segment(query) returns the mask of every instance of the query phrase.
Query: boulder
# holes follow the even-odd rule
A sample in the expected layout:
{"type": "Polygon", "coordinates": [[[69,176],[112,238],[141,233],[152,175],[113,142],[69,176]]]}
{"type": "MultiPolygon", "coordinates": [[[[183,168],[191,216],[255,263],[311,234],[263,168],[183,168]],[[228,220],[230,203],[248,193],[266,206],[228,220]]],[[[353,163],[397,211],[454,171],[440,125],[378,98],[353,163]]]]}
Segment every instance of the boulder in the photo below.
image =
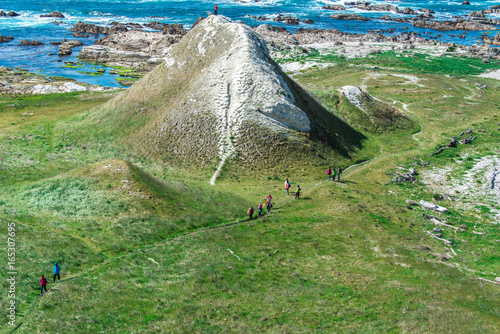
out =
{"type": "Polygon", "coordinates": [[[15,17],[21,15],[13,11],[9,11],[7,14],[5,11],[0,11],[0,17],[15,17]]]}
{"type": "Polygon", "coordinates": [[[98,26],[93,24],[89,24],[79,21],[69,31],[84,34],[90,34],[94,35],[105,34],[105,35],[115,33],[121,32],[125,32],[129,30],[124,24],[120,23],[115,24],[110,27],[98,26]]]}
{"type": "Polygon", "coordinates": [[[36,40],[31,41],[27,40],[22,40],[20,43],[20,45],[25,46],[40,46],[45,44],[41,42],[36,40]]]}
{"type": "Polygon", "coordinates": [[[4,36],[0,35],[0,43],[3,43],[12,41],[14,38],[15,37],[9,36],[4,36]]]}
{"type": "Polygon", "coordinates": [[[492,42],[492,45],[496,46],[500,46],[500,33],[497,33],[494,38],[492,42]]]}
{"type": "Polygon", "coordinates": [[[346,8],[344,6],[340,5],[326,5],[322,7],[322,9],[331,10],[340,11],[344,11],[346,8]]]}
{"type": "Polygon", "coordinates": [[[410,15],[414,15],[418,14],[417,12],[412,9],[408,8],[403,8],[399,10],[399,13],[404,14],[410,15]]]}
{"type": "Polygon", "coordinates": [[[274,27],[270,25],[266,24],[262,24],[253,29],[270,45],[272,44],[279,45],[284,44],[293,45],[297,45],[298,43],[297,39],[289,32],[286,29],[278,27],[274,27]]]}
{"type": "Polygon", "coordinates": [[[345,14],[344,13],[340,14],[330,15],[331,18],[339,20],[353,20],[368,21],[369,19],[363,16],[356,14],[345,14]]]}
{"type": "Polygon", "coordinates": [[[74,41],[67,41],[60,44],[59,47],[58,55],[60,56],[64,56],[69,55],[72,53],[72,48],[76,46],[80,46],[84,44],[83,43],[77,40],[72,40],[74,41]]]}
{"type": "Polygon", "coordinates": [[[80,33],[76,32],[73,32],[72,35],[74,37],[79,37],[88,38],[91,37],[87,34],[80,33]]]}
{"type": "Polygon", "coordinates": [[[193,28],[203,20],[206,18],[202,16],[201,16],[197,18],[193,24],[192,28],[193,28]]]}
{"type": "Polygon", "coordinates": [[[463,5],[470,5],[470,2],[466,0],[467,1],[463,1],[462,4],[463,5]]]}
{"type": "Polygon", "coordinates": [[[57,18],[65,18],[65,17],[61,12],[53,11],[48,14],[43,14],[39,16],[42,18],[50,17],[57,18]]]}
{"type": "Polygon", "coordinates": [[[444,207],[437,205],[433,203],[422,200],[421,199],[420,204],[424,209],[433,210],[439,212],[444,212],[448,211],[448,209],[444,207]]]}

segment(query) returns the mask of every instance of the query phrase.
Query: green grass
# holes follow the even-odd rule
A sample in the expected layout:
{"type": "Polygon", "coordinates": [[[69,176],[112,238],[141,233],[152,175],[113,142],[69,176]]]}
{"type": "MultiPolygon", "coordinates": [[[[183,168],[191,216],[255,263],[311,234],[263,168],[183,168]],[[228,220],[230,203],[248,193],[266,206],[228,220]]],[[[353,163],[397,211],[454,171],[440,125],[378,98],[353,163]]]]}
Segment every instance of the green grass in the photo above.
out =
{"type": "MultiPolygon", "coordinates": [[[[363,69],[341,65],[300,75],[295,78],[321,101],[331,114],[344,119],[364,137],[350,156],[325,156],[319,141],[310,146],[324,157],[294,164],[252,168],[233,163],[223,170],[215,188],[207,185],[213,171],[210,167],[144,157],[118,139],[146,123],[148,115],[141,105],[130,106],[108,123],[106,110],[94,108],[117,94],[76,93],[0,100],[0,182],[0,223],[16,222],[18,280],[17,295],[19,333],[48,332],[161,333],[165,332],[234,333],[244,332],[289,333],[444,333],[499,332],[498,286],[477,280],[476,276],[491,280],[500,275],[497,228],[491,221],[492,203],[483,203],[469,210],[453,207],[439,218],[465,231],[443,227],[442,238],[452,241],[450,246],[427,235],[436,225],[422,218],[423,208],[408,209],[406,199],[433,201],[437,193],[421,182],[399,184],[390,182],[397,168],[415,167],[420,177],[426,170],[455,166],[448,181],[460,177],[481,157],[498,154],[499,83],[459,72],[458,60],[450,60],[456,75],[465,75],[467,82],[423,71],[402,63],[405,69],[385,70],[377,77],[363,69]],[[414,123],[409,126],[374,129],[351,104],[342,105],[336,90],[347,84],[366,87],[371,95],[401,111],[414,123]],[[445,150],[441,155],[429,155],[465,129],[473,128],[478,137],[473,144],[445,150]],[[272,213],[256,220],[244,221],[249,203],[255,206],[270,192],[274,197],[272,213]],[[49,275],[55,261],[61,263],[63,281],[49,285],[49,291],[42,299],[38,295],[39,274],[49,275]],[[345,171],[340,182],[325,182],[327,165],[345,167],[366,160],[370,161],[345,171]],[[289,177],[293,190],[299,183],[303,191],[300,201],[286,196],[282,182],[289,177]],[[418,77],[419,86],[397,75],[410,73],[418,77]],[[475,81],[490,86],[480,95],[474,86],[475,81]],[[431,163],[422,168],[421,160],[431,163]]],[[[0,295],[1,316],[6,320],[6,295],[0,295]]],[[[12,328],[2,321],[0,331],[7,334],[12,328]]],[[[387,58],[387,64],[404,60],[387,58]]]]}
{"type": "MultiPolygon", "coordinates": [[[[437,57],[410,51],[397,52],[391,51],[384,51],[379,54],[374,54],[367,58],[353,58],[348,60],[344,57],[339,57],[335,54],[321,54],[316,49],[315,51],[302,55],[298,59],[305,61],[309,60],[317,62],[335,63],[338,68],[346,69],[352,65],[371,65],[386,68],[394,68],[398,71],[404,73],[438,74],[455,76],[476,75],[483,73],[487,70],[492,69],[498,69],[500,65],[494,61],[484,64],[482,58],[468,57],[464,57],[451,54],[444,57],[437,57]]],[[[289,58],[285,57],[278,60],[278,63],[284,63],[297,60],[297,57],[289,58]]]]}

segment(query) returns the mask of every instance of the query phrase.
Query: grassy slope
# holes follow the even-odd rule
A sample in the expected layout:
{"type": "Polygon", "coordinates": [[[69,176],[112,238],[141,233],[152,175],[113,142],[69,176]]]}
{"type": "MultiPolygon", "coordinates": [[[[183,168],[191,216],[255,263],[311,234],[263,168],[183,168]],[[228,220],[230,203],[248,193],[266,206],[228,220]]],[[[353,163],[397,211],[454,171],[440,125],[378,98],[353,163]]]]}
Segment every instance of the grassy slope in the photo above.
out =
{"type": "MultiPolygon", "coordinates": [[[[118,196],[123,202],[131,199],[118,191],[117,178],[93,178],[87,167],[52,178],[47,177],[105,158],[127,159],[127,154],[104,139],[101,145],[90,153],[81,148],[66,149],[47,167],[38,167],[41,157],[35,156],[33,164],[17,182],[14,168],[7,164],[1,175],[12,184],[0,193],[2,223],[14,219],[20,222],[17,237],[25,242],[18,252],[20,266],[24,269],[18,294],[25,303],[19,312],[24,323],[17,332],[184,332],[403,332],[449,332],[499,332],[498,287],[473,279],[479,275],[491,279],[491,272],[498,274],[498,232],[489,227],[487,236],[476,236],[469,232],[445,235],[459,255],[447,261],[441,256],[449,254],[442,243],[427,236],[423,231],[434,227],[420,217],[423,211],[407,209],[404,200],[409,197],[431,200],[433,195],[424,185],[385,185],[391,178],[385,174],[400,164],[407,164],[418,156],[431,161],[431,168],[451,164],[450,154],[461,154],[466,150],[477,150],[478,154],[491,154],[500,140],[494,121],[498,111],[498,82],[476,78],[467,82],[441,76],[418,73],[423,87],[405,83],[405,79],[389,75],[399,72],[384,72],[380,78],[355,67],[341,66],[300,76],[298,80],[314,91],[331,92],[345,84],[366,85],[372,95],[401,109],[406,103],[409,117],[423,125],[422,133],[395,131],[389,136],[371,134],[354,160],[377,156],[369,162],[349,170],[343,176],[347,182],[331,184],[323,181],[324,167],[318,164],[294,166],[281,170],[252,171],[230,168],[224,172],[217,190],[255,203],[271,190],[278,208],[263,219],[224,228],[202,231],[170,241],[151,240],[128,250],[110,251],[101,243],[114,235],[98,232],[99,219],[86,217],[77,222],[55,213],[53,207],[48,212],[32,213],[26,197],[33,190],[45,189],[60,179],[90,182],[94,193],[118,196]],[[472,148],[461,148],[430,159],[427,154],[473,124],[486,128],[472,148]],[[41,272],[48,273],[54,259],[67,261],[63,274],[72,276],[53,286],[44,298],[36,297],[37,276],[41,272]],[[294,187],[299,181],[304,193],[299,202],[284,197],[282,189],[283,177],[290,177],[294,187]],[[474,81],[486,83],[491,87],[479,97],[474,81]],[[65,162],[73,156],[79,157],[77,162],[65,162]],[[50,219],[41,220],[44,214],[51,214],[50,219]],[[463,266],[477,271],[470,274],[463,266]],[[36,262],[41,256],[45,262],[36,262]]],[[[155,175],[163,179],[186,178],[191,188],[204,188],[209,171],[196,173],[172,168],[163,168],[139,158],[128,157],[150,174],[139,171],[134,175],[155,175]]],[[[473,224],[462,212],[453,211],[445,218],[452,222],[473,224]]],[[[20,137],[26,132],[25,127],[9,125],[9,131],[20,137]]],[[[30,147],[19,144],[19,154],[29,157],[30,147]]],[[[14,148],[4,135],[1,146],[14,148]]],[[[222,214],[226,206],[217,206],[214,213],[222,214]]],[[[169,210],[161,208],[155,212],[158,216],[169,210]]],[[[40,145],[48,145],[46,139],[40,139],[40,145]]],[[[191,211],[185,219],[194,219],[191,211]]],[[[344,167],[348,160],[340,160],[344,167]]]]}

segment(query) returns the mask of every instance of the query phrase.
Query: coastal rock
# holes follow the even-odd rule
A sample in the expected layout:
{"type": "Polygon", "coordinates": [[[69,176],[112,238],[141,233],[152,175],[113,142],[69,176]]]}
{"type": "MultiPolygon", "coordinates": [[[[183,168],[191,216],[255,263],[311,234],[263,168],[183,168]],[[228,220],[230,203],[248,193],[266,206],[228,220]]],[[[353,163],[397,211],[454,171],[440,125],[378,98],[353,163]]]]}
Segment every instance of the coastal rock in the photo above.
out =
{"type": "Polygon", "coordinates": [[[181,24],[166,24],[155,21],[152,21],[147,24],[143,25],[146,27],[153,29],[158,30],[168,35],[177,36],[183,36],[187,33],[181,24]]]}
{"type": "Polygon", "coordinates": [[[52,17],[55,18],[65,18],[65,17],[61,12],[53,11],[48,14],[43,14],[39,16],[42,18],[52,17]]]}
{"type": "Polygon", "coordinates": [[[207,17],[201,16],[197,18],[193,24],[192,28],[193,28],[203,20],[207,17]]]}
{"type": "Polygon", "coordinates": [[[344,13],[340,14],[330,15],[331,18],[339,20],[353,20],[368,21],[369,19],[360,15],[356,14],[345,14],[344,13]]]}
{"type": "Polygon", "coordinates": [[[0,43],[3,43],[12,41],[14,38],[15,37],[9,36],[4,36],[0,35],[0,43]]]}
{"type": "Polygon", "coordinates": [[[478,12],[477,11],[473,11],[467,16],[471,17],[480,18],[485,18],[485,16],[483,12],[482,11],[478,12]]]}
{"type": "Polygon", "coordinates": [[[10,11],[7,13],[3,11],[0,11],[0,17],[15,17],[21,15],[13,11],[10,11]]]}
{"type": "Polygon", "coordinates": [[[498,30],[495,26],[491,24],[485,24],[478,22],[464,20],[459,18],[454,21],[441,21],[419,20],[412,23],[415,27],[428,28],[442,31],[463,30],[473,31],[492,30],[498,30]]]}
{"type": "Polygon", "coordinates": [[[466,0],[467,1],[463,1],[462,4],[463,5],[470,5],[470,2],[466,0]]]}
{"type": "Polygon", "coordinates": [[[105,34],[105,35],[115,33],[121,32],[125,32],[129,30],[124,24],[120,23],[115,24],[110,27],[98,26],[93,24],[89,24],[79,21],[69,31],[84,34],[90,34],[94,35],[105,34]]]}
{"type": "Polygon", "coordinates": [[[20,43],[20,45],[25,46],[40,46],[45,44],[41,42],[36,40],[31,41],[27,40],[22,40],[20,43]]]}
{"type": "Polygon", "coordinates": [[[500,46],[500,33],[497,33],[492,42],[493,45],[496,46],[500,46]]]}
{"type": "Polygon", "coordinates": [[[284,16],[280,14],[277,14],[279,15],[272,20],[278,22],[283,22],[287,24],[296,25],[298,25],[300,21],[299,20],[298,18],[289,16],[284,16]]]}
{"type": "Polygon", "coordinates": [[[76,25],[69,30],[72,32],[74,32],[88,34],[97,35],[102,34],[106,34],[109,32],[109,28],[107,27],[98,26],[93,24],[89,24],[79,21],[75,24],[76,25]]]}
{"type": "Polygon", "coordinates": [[[399,10],[399,13],[404,14],[411,15],[415,15],[419,14],[415,11],[409,8],[404,8],[399,10]]]}
{"type": "Polygon", "coordinates": [[[263,24],[255,28],[255,31],[263,38],[264,38],[268,45],[280,45],[284,44],[291,45],[297,45],[298,43],[296,39],[293,35],[284,28],[270,26],[272,25],[263,24]]]}
{"type": "Polygon", "coordinates": [[[87,34],[80,33],[76,32],[73,32],[72,35],[74,37],[78,37],[87,38],[91,37],[87,34]]]}
{"type": "MultiPolygon", "coordinates": [[[[106,36],[98,40],[95,45],[83,47],[79,55],[79,59],[83,61],[89,61],[105,63],[115,66],[124,66],[129,67],[146,66],[145,70],[150,70],[159,62],[169,48],[181,40],[182,35],[171,35],[161,32],[148,32],[133,30],[112,34],[106,36]]],[[[174,29],[170,30],[178,33],[179,30],[174,29]]]]}
{"type": "Polygon", "coordinates": [[[322,7],[322,9],[338,11],[344,11],[346,8],[344,6],[340,5],[326,5],[322,7]]]}
{"type": "Polygon", "coordinates": [[[77,40],[72,40],[74,41],[66,41],[59,45],[59,49],[58,54],[59,56],[63,56],[70,55],[72,52],[72,48],[76,46],[80,46],[84,44],[83,43],[77,40]]]}

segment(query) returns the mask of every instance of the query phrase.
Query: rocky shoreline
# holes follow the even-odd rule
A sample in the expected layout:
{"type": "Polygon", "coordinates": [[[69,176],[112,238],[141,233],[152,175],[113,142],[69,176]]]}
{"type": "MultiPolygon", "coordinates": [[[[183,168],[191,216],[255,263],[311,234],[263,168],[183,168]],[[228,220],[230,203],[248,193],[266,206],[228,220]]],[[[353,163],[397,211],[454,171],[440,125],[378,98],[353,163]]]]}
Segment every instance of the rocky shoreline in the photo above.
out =
{"type": "Polygon", "coordinates": [[[99,92],[106,91],[110,91],[118,89],[113,87],[106,87],[81,83],[77,83],[76,81],[67,78],[55,77],[48,78],[44,76],[31,73],[23,69],[16,69],[0,66],[0,95],[10,95],[11,97],[29,94],[42,94],[59,93],[83,91],[94,91],[99,92]]]}
{"type": "MultiPolygon", "coordinates": [[[[50,43],[58,45],[59,49],[57,55],[61,57],[72,54],[72,49],[77,46],[83,46],[78,56],[79,61],[107,64],[105,65],[134,68],[129,77],[139,78],[162,62],[170,47],[179,42],[187,32],[180,24],[169,24],[153,21],[146,24],[112,22],[109,26],[101,26],[78,21],[70,30],[73,36],[81,38],[94,38],[93,44],[88,45],[80,40],[66,40],[50,43]]],[[[274,55],[293,50],[305,50],[327,46],[342,46],[346,57],[363,57],[377,50],[377,43],[391,43],[394,49],[403,49],[419,47],[454,48],[462,55],[487,59],[500,59],[500,49],[489,46],[500,46],[500,33],[493,36],[481,35],[482,45],[461,45],[437,41],[431,37],[425,37],[414,32],[405,32],[395,35],[384,35],[384,33],[393,33],[394,29],[387,31],[371,31],[365,34],[347,33],[334,29],[310,29],[300,28],[292,32],[283,27],[277,27],[266,23],[252,28],[263,37],[274,55]],[[362,43],[367,43],[366,47],[359,47],[362,43]],[[350,44],[358,46],[350,48],[350,44]]],[[[368,11],[387,11],[412,16],[411,18],[391,18],[386,15],[377,19],[409,23],[417,27],[439,30],[496,30],[495,25],[500,25],[500,20],[494,20],[484,15],[494,13],[500,13],[500,5],[478,12],[471,12],[467,18],[457,18],[453,21],[442,21],[432,20],[434,12],[428,9],[423,9],[417,12],[408,8],[401,8],[391,5],[372,5],[366,2],[345,3],[345,5],[368,11]]],[[[17,74],[3,76],[0,85],[0,94],[10,91],[17,93],[30,91],[18,86],[16,80],[7,78],[18,78],[17,74]]],[[[271,19],[266,17],[251,17],[255,20],[280,22],[291,25],[310,22],[301,21],[293,17],[278,15],[271,19]]],[[[343,19],[369,20],[358,14],[339,13],[330,15],[335,19],[343,19]]],[[[324,10],[341,12],[347,9],[344,5],[327,5],[324,10]]],[[[41,41],[23,39],[19,45],[32,46],[44,45],[41,41]]],[[[63,13],[53,11],[43,17],[65,18],[63,13]]],[[[15,37],[0,35],[0,43],[11,42],[15,37]]],[[[0,16],[16,16],[15,12],[0,12],[0,16]]],[[[193,26],[202,21],[205,17],[199,17],[193,26]]],[[[123,83],[132,84],[132,80],[123,83]]],[[[246,24],[239,20],[239,24],[246,24]]]]}

